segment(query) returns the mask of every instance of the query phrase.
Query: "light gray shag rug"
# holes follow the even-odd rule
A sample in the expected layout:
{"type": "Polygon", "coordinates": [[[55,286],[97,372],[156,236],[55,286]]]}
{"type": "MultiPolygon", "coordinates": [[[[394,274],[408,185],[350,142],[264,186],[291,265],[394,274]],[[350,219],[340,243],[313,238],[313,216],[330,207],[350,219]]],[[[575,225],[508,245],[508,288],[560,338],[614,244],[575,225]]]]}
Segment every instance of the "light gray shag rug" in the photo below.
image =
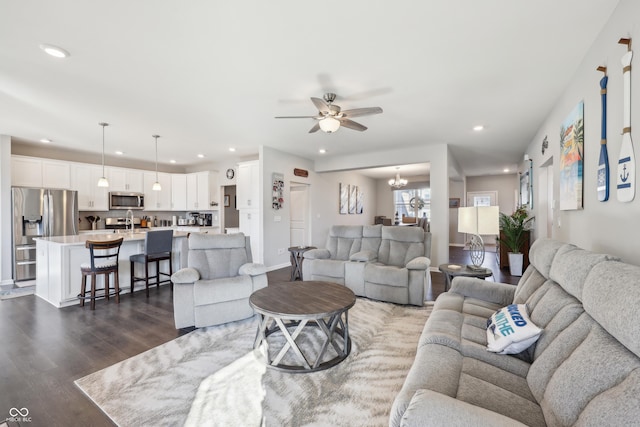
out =
{"type": "MultiPolygon", "coordinates": [[[[290,373],[266,368],[252,348],[257,328],[257,318],[197,330],[114,365],[75,381],[76,385],[89,397],[119,426],[387,426],[392,402],[401,387],[414,359],[418,340],[426,320],[432,309],[432,303],[421,307],[401,306],[359,298],[349,313],[349,328],[352,339],[352,352],[343,362],[327,370],[311,373],[290,373]]],[[[312,333],[304,339],[303,348],[318,338],[312,333]]]]}

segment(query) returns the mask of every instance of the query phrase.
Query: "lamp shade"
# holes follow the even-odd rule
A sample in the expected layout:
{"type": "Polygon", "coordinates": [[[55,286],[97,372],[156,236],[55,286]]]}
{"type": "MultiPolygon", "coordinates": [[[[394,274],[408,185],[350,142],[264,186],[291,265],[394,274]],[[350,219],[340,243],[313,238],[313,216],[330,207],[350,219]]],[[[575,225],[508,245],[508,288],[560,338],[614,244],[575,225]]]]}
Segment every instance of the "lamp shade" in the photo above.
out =
{"type": "Polygon", "coordinates": [[[499,206],[482,206],[480,207],[463,207],[458,209],[458,232],[479,235],[499,234],[499,206]]]}
{"type": "Polygon", "coordinates": [[[331,133],[335,132],[339,129],[340,125],[340,121],[332,117],[328,116],[323,119],[319,121],[319,125],[322,131],[326,132],[327,133],[331,133]]]}

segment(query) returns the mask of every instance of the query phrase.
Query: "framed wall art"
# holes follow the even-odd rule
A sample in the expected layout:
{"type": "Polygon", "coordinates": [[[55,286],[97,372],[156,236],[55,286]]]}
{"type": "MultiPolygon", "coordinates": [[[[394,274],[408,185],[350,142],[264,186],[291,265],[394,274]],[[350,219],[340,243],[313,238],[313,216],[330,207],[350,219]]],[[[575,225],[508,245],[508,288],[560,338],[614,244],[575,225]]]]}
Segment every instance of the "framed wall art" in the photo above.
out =
{"type": "Polygon", "coordinates": [[[568,116],[562,124],[560,137],[560,210],[574,210],[583,208],[583,164],[584,142],[584,103],[582,100],[568,116]]]}
{"type": "Polygon", "coordinates": [[[339,186],[339,213],[342,214],[347,214],[348,212],[349,189],[349,185],[348,184],[340,183],[339,186]]]}
{"type": "Polygon", "coordinates": [[[363,193],[360,187],[357,187],[356,194],[356,214],[363,214],[363,193]]]}
{"type": "Polygon", "coordinates": [[[284,188],[284,175],[279,173],[272,173],[272,209],[277,210],[282,209],[282,205],[284,202],[283,194],[284,188]]]}
{"type": "Polygon", "coordinates": [[[356,212],[356,200],[358,188],[358,186],[352,185],[350,185],[349,196],[349,204],[348,213],[351,214],[355,214],[356,212]]]}

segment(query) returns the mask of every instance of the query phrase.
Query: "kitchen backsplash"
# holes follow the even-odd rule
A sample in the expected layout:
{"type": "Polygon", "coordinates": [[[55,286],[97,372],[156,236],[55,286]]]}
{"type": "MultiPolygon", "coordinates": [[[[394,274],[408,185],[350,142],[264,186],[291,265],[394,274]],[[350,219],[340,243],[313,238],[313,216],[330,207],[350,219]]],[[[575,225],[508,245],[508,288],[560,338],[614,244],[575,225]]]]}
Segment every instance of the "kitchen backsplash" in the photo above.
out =
{"type": "MultiPolygon", "coordinates": [[[[120,210],[114,210],[110,211],[101,212],[91,211],[79,211],[79,230],[92,230],[92,221],[96,221],[96,229],[100,230],[105,228],[105,218],[115,218],[126,217],[126,211],[120,210]]],[[[190,218],[189,212],[190,213],[194,211],[177,212],[175,211],[152,211],[137,210],[133,211],[134,217],[139,218],[147,217],[148,218],[155,218],[159,227],[162,221],[166,221],[166,225],[171,225],[175,215],[178,219],[183,218],[190,218]]],[[[213,213],[213,226],[219,226],[219,216],[218,212],[206,212],[208,213],[213,213]]]]}

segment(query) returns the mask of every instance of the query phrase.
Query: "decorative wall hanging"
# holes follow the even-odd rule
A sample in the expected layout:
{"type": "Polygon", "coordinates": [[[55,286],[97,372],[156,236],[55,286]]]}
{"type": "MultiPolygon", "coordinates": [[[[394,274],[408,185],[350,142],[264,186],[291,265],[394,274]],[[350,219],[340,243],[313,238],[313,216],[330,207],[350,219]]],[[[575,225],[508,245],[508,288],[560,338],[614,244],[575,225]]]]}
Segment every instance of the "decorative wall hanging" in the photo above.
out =
{"type": "Polygon", "coordinates": [[[362,214],[363,212],[363,193],[360,187],[356,187],[356,214],[362,214]]]}
{"type": "Polygon", "coordinates": [[[547,136],[545,136],[542,142],[541,151],[544,156],[546,149],[547,151],[548,145],[548,140],[547,136]]]}
{"type": "Polygon", "coordinates": [[[459,208],[460,206],[460,198],[449,198],[449,208],[459,208]]]}
{"type": "Polygon", "coordinates": [[[354,185],[350,185],[349,198],[349,211],[348,209],[349,214],[355,214],[356,212],[356,197],[358,189],[358,187],[354,185]]]}
{"type": "Polygon", "coordinates": [[[224,196],[224,207],[230,207],[230,195],[226,194],[224,196]]]}
{"type": "Polygon", "coordinates": [[[342,214],[347,214],[348,212],[349,189],[349,185],[347,184],[340,183],[339,186],[339,213],[342,214]]]}
{"type": "Polygon", "coordinates": [[[530,202],[530,190],[529,192],[530,176],[529,171],[523,172],[525,173],[520,173],[520,206],[528,206],[530,202]]]}
{"type": "Polygon", "coordinates": [[[274,173],[272,175],[272,207],[274,210],[278,210],[282,208],[282,205],[284,201],[283,197],[284,185],[284,174],[274,173]]]}
{"type": "Polygon", "coordinates": [[[308,171],[303,169],[295,168],[294,169],[294,175],[300,177],[308,177],[308,171]]]}
{"type": "Polygon", "coordinates": [[[560,151],[560,210],[574,210],[583,208],[583,159],[584,137],[584,103],[582,100],[574,109],[563,123],[561,128],[560,151]]]}
{"type": "Polygon", "coordinates": [[[631,39],[621,38],[618,43],[627,45],[628,52],[622,57],[621,61],[623,68],[623,95],[624,100],[623,123],[623,131],[622,143],[619,155],[616,182],[617,180],[617,197],[620,202],[629,202],[633,200],[635,195],[635,159],[631,134],[631,62],[633,53],[631,50],[631,39]]]}
{"type": "Polygon", "coordinates": [[[608,68],[600,66],[596,69],[604,73],[604,76],[600,79],[601,107],[601,131],[600,152],[597,173],[597,197],[599,201],[603,202],[608,200],[609,196],[609,181],[610,175],[606,135],[606,108],[607,86],[608,78],[606,73],[608,68]]]}

